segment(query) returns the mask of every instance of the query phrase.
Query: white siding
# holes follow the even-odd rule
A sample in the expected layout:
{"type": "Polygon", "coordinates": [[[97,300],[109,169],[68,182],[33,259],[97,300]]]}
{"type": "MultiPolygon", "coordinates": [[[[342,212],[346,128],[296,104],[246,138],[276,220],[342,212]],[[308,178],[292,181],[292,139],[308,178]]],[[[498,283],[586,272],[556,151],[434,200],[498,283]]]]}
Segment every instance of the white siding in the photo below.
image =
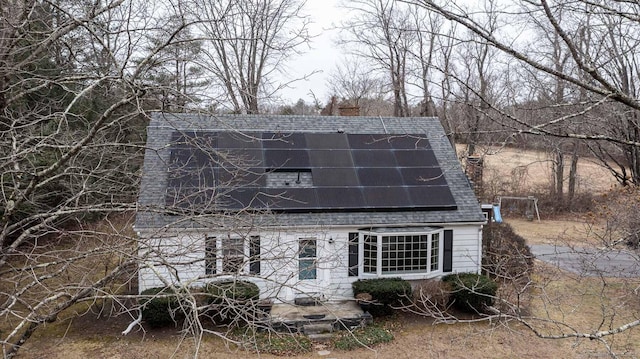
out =
{"type": "Polygon", "coordinates": [[[477,225],[468,225],[462,226],[449,227],[453,229],[452,268],[452,273],[458,273],[467,272],[480,273],[481,267],[481,226],[477,225]]]}
{"type": "MultiPolygon", "coordinates": [[[[351,283],[364,277],[360,267],[360,277],[348,277],[348,233],[357,232],[357,228],[324,229],[316,229],[282,232],[273,231],[249,234],[260,236],[260,260],[261,272],[259,276],[247,275],[241,278],[256,283],[260,288],[262,298],[273,298],[277,301],[292,301],[296,296],[311,295],[327,300],[339,300],[353,297],[351,283]],[[317,280],[300,280],[298,251],[300,238],[315,238],[317,245],[317,280]]],[[[148,254],[147,259],[139,270],[139,287],[141,291],[147,288],[162,286],[169,284],[180,284],[190,286],[203,286],[207,281],[232,279],[225,274],[205,275],[204,243],[206,235],[201,232],[170,237],[141,240],[140,254],[148,254]]],[[[481,233],[479,224],[444,227],[453,230],[453,249],[452,272],[480,272],[481,233]]],[[[400,276],[412,280],[438,277],[447,273],[437,272],[421,275],[400,276]]],[[[207,235],[224,238],[228,233],[208,233],[207,235]]]]}

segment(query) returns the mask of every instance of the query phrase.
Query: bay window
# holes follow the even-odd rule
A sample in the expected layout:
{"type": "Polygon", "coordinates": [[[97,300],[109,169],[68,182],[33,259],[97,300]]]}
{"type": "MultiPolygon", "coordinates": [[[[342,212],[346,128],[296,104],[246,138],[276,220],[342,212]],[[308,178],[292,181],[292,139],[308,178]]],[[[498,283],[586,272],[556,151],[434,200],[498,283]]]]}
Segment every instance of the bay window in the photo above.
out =
{"type": "Polygon", "coordinates": [[[379,275],[420,274],[442,271],[442,228],[424,227],[426,228],[380,228],[367,231],[361,231],[362,239],[362,265],[363,273],[379,275]]]}

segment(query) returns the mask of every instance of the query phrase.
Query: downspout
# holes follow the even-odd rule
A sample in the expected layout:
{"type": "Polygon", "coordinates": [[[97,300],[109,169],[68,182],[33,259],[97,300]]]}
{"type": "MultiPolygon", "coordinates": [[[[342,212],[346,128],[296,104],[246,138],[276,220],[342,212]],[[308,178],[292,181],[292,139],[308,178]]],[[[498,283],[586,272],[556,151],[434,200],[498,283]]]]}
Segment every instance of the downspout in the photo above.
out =
{"type": "Polygon", "coordinates": [[[483,229],[483,225],[480,225],[480,227],[478,230],[478,235],[479,237],[477,243],[478,241],[478,263],[479,263],[478,267],[477,274],[482,274],[482,241],[483,235],[482,237],[483,229]]]}

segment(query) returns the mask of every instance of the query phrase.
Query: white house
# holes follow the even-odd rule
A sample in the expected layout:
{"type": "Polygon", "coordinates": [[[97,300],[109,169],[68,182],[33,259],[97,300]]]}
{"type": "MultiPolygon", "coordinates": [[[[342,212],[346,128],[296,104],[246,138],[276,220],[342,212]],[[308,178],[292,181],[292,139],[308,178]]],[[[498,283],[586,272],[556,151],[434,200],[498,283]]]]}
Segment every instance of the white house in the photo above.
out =
{"type": "Polygon", "coordinates": [[[288,303],[299,297],[316,297],[326,300],[339,300],[352,297],[351,283],[357,279],[399,277],[412,281],[440,277],[450,272],[479,272],[481,267],[481,246],[483,214],[438,118],[405,118],[238,115],[210,116],[156,113],[149,124],[138,215],[135,227],[140,239],[139,251],[146,259],[139,269],[139,291],[172,283],[198,287],[214,280],[241,279],[255,282],[260,288],[262,297],[288,303]]]}

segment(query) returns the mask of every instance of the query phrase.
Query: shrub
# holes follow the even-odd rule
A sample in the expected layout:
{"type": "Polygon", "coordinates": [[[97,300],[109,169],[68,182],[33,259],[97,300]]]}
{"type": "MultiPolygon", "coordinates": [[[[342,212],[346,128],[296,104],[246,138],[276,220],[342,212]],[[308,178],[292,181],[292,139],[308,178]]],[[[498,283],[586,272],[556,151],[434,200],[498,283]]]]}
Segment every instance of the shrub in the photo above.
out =
{"type": "Polygon", "coordinates": [[[484,311],[485,307],[493,305],[494,298],[496,294],[498,287],[497,283],[490,278],[486,276],[473,273],[460,273],[458,274],[451,274],[442,278],[442,281],[449,284],[451,288],[451,296],[452,304],[461,310],[473,313],[480,313],[484,311]]]}
{"type": "Polygon", "coordinates": [[[209,312],[212,316],[212,320],[217,323],[224,324],[233,324],[238,325],[242,323],[255,320],[256,314],[256,307],[259,296],[259,287],[254,283],[246,281],[225,281],[223,282],[213,282],[208,284],[205,288],[206,295],[208,296],[209,312]]]}
{"type": "Polygon", "coordinates": [[[175,325],[176,322],[184,318],[184,313],[177,295],[170,288],[160,287],[155,287],[143,291],[140,295],[153,296],[158,295],[163,297],[158,297],[141,299],[140,303],[142,307],[142,316],[145,322],[152,327],[157,328],[171,325],[175,325]]]}
{"type": "Polygon", "coordinates": [[[246,281],[225,281],[223,282],[213,282],[206,285],[205,290],[209,298],[209,303],[221,303],[227,301],[231,301],[244,302],[252,300],[257,300],[259,297],[259,287],[254,283],[246,281]]]}
{"type": "Polygon", "coordinates": [[[450,301],[450,295],[451,289],[448,283],[435,279],[419,281],[414,287],[413,292],[413,302],[418,310],[427,314],[432,310],[445,311],[450,301]]]}
{"type": "Polygon", "coordinates": [[[412,292],[410,282],[399,278],[381,278],[377,279],[358,280],[352,284],[353,291],[355,296],[361,293],[369,293],[372,297],[373,301],[380,305],[373,305],[370,310],[370,313],[375,316],[388,315],[393,312],[393,306],[397,306],[402,305],[403,301],[409,298],[412,292]]]}
{"type": "Polygon", "coordinates": [[[511,282],[520,283],[524,285],[529,282],[530,277],[534,264],[534,257],[524,238],[516,234],[511,226],[505,223],[494,223],[485,227],[483,231],[483,268],[491,277],[501,280],[506,280],[511,282]]]}

